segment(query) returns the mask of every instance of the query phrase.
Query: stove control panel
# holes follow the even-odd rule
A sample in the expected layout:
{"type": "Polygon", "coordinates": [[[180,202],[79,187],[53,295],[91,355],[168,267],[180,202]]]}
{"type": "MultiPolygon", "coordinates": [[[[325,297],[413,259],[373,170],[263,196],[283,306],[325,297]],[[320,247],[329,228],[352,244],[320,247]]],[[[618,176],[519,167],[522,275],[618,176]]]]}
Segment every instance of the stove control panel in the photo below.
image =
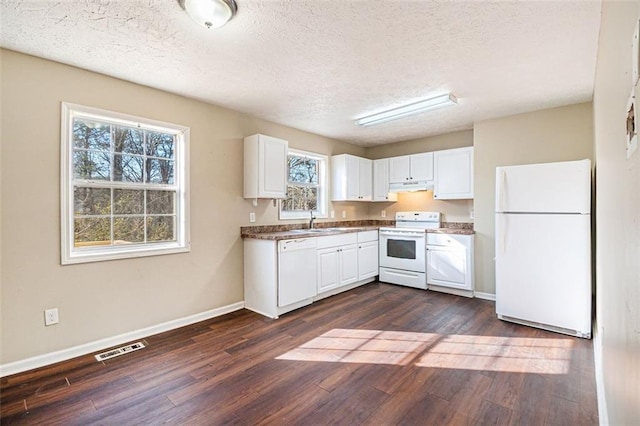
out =
{"type": "Polygon", "coordinates": [[[411,212],[396,212],[396,221],[407,222],[423,222],[440,223],[441,216],[441,212],[428,212],[415,211],[411,212]]]}

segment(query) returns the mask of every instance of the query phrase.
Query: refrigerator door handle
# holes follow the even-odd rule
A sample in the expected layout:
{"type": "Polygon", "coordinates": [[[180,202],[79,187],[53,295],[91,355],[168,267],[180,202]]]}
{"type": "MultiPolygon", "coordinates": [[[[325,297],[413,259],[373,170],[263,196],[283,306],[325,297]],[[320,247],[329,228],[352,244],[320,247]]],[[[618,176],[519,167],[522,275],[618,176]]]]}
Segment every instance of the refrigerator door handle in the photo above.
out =
{"type": "Polygon", "coordinates": [[[498,184],[499,190],[498,189],[497,211],[502,212],[504,211],[504,192],[506,184],[506,173],[502,168],[499,172],[500,176],[498,184]]]}
{"type": "Polygon", "coordinates": [[[506,215],[502,214],[499,215],[499,231],[498,240],[500,244],[500,250],[503,255],[505,252],[506,247],[507,225],[507,219],[506,215]]]}

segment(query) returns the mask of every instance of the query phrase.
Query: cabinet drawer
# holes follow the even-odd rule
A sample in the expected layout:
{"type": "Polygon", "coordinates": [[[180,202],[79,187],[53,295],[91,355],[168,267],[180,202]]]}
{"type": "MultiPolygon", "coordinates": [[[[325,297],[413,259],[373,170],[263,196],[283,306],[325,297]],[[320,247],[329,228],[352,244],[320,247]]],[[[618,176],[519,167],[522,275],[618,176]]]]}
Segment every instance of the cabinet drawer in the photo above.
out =
{"type": "Polygon", "coordinates": [[[377,230],[373,230],[369,231],[357,232],[357,239],[358,243],[361,243],[373,241],[377,241],[378,239],[378,231],[377,230]]]}
{"type": "Polygon", "coordinates": [[[357,244],[357,233],[353,232],[354,233],[350,233],[335,235],[319,237],[317,239],[317,248],[319,249],[338,246],[352,244],[357,244]]]}
{"type": "Polygon", "coordinates": [[[426,245],[431,246],[445,246],[453,248],[471,248],[471,235],[442,234],[427,233],[426,240],[426,245]]]}

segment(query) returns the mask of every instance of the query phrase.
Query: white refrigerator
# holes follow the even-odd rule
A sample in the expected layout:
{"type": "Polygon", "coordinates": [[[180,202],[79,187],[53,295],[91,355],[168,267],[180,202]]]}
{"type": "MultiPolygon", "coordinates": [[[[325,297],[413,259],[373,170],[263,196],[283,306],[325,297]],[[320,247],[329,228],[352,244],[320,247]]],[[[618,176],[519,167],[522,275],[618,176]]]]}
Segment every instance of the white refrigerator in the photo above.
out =
{"type": "Polygon", "coordinates": [[[591,160],[500,167],[496,169],[495,259],[496,273],[496,313],[500,319],[584,338],[591,338],[591,297],[592,293],[591,264],[591,160]]]}

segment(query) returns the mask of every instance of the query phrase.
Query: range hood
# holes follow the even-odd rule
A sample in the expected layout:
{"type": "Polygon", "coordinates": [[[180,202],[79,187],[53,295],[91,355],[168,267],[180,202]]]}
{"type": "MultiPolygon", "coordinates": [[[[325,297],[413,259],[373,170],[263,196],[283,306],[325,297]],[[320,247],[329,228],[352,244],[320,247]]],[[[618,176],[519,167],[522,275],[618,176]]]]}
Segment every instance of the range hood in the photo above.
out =
{"type": "Polygon", "coordinates": [[[393,193],[433,190],[434,188],[434,184],[433,180],[424,180],[422,181],[411,181],[394,183],[390,183],[389,188],[389,192],[393,193]]]}

